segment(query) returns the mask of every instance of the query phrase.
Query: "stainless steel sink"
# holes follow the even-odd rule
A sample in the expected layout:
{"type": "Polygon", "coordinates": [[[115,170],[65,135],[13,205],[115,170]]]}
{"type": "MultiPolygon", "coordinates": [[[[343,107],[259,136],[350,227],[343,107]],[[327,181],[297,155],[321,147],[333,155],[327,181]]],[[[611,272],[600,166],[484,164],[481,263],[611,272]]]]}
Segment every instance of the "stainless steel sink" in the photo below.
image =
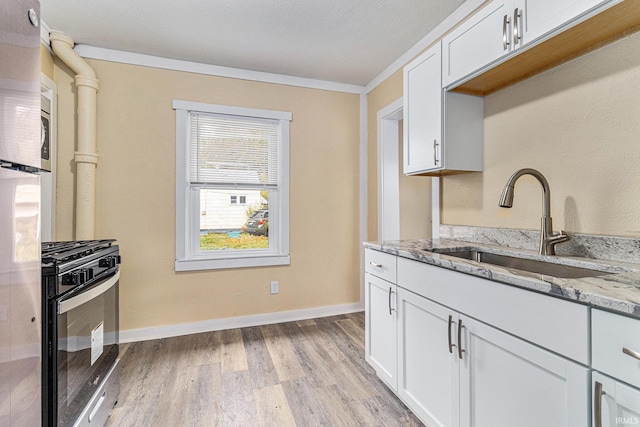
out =
{"type": "Polygon", "coordinates": [[[561,278],[579,278],[592,277],[610,274],[612,273],[595,270],[541,261],[514,257],[472,250],[464,251],[438,251],[437,253],[446,255],[494,265],[498,266],[561,278]]]}

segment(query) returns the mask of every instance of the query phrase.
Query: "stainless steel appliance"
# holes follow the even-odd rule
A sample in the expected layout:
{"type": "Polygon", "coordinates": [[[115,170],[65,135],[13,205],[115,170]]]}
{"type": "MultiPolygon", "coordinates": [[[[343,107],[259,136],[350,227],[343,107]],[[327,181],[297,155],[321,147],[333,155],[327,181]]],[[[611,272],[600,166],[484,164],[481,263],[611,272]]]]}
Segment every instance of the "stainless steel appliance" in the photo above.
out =
{"type": "Polygon", "coordinates": [[[41,147],[40,151],[41,155],[41,169],[48,171],[52,170],[51,136],[51,100],[41,94],[41,147]]]}
{"type": "Polygon", "coordinates": [[[43,369],[43,417],[46,426],[102,426],[116,403],[119,392],[119,372],[118,368],[119,342],[119,305],[118,301],[120,256],[119,247],[114,240],[94,240],[86,241],[42,243],[42,262],[43,308],[46,325],[43,331],[43,345],[45,349],[43,369]]]}
{"type": "Polygon", "coordinates": [[[0,426],[38,426],[41,421],[41,300],[40,277],[40,177],[34,174],[40,169],[40,69],[39,2],[35,0],[0,0],[0,426]]]}

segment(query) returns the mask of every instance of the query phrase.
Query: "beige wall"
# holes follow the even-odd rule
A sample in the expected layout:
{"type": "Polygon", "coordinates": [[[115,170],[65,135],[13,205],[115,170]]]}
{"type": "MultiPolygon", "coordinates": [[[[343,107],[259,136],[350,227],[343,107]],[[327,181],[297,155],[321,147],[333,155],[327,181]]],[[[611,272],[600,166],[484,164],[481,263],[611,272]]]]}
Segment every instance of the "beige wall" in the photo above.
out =
{"type": "MultiPolygon", "coordinates": [[[[124,264],[121,290],[122,328],[128,329],[355,302],[359,301],[358,270],[358,95],[274,85],[90,60],[100,79],[98,131],[99,144],[97,237],[115,237],[121,242],[124,264]],[[291,267],[282,267],[187,273],[173,272],[175,213],[175,117],[170,105],[176,99],[290,111],[294,114],[291,130],[291,267]],[[268,283],[272,280],[280,280],[280,295],[270,297],[268,283]]],[[[497,200],[508,177],[517,169],[531,166],[545,173],[551,185],[553,226],[572,232],[640,236],[640,101],[640,33],[485,98],[484,172],[443,177],[442,223],[538,229],[542,196],[536,182],[525,177],[518,182],[513,210],[497,208],[497,200]]],[[[59,90],[57,238],[73,239],[73,167],[75,101],[72,72],[56,61],[53,72],[59,90]]],[[[368,240],[377,240],[377,112],[402,95],[402,70],[398,71],[368,94],[368,240]]],[[[430,180],[422,177],[401,178],[401,222],[411,224],[406,215],[415,214],[428,205],[430,180]],[[413,193],[424,194],[424,204],[413,206],[413,193]]],[[[402,238],[409,238],[421,232],[412,225],[401,228],[402,238]]]]}
{"type": "MultiPolygon", "coordinates": [[[[358,182],[359,176],[359,95],[229,79],[91,60],[101,84],[98,96],[98,142],[100,161],[97,171],[97,238],[118,238],[123,261],[120,295],[122,330],[359,302],[358,182]],[[175,247],[175,114],[171,107],[173,99],[293,112],[291,135],[290,228],[291,266],[177,273],[174,269],[175,247]],[[280,281],[280,294],[272,296],[268,293],[271,280],[280,281]]],[[[73,239],[73,159],[75,101],[72,72],[56,62],[56,78],[59,94],[58,239],[73,239]]]]}
{"type": "MultiPolygon", "coordinates": [[[[540,170],[550,182],[552,213],[555,228],[577,233],[640,237],[640,80],[640,33],[627,38],[489,96],[485,97],[484,143],[484,172],[442,177],[442,223],[450,224],[539,230],[541,211],[541,191],[536,180],[525,176],[518,181],[513,209],[499,208],[497,204],[504,185],[511,174],[520,168],[529,167],[540,170]]],[[[376,112],[402,95],[402,72],[398,71],[369,93],[368,114],[369,160],[368,199],[369,240],[377,240],[377,153],[376,112]]],[[[411,207],[411,198],[403,197],[401,201],[401,215],[416,208],[411,207]]],[[[423,237],[404,233],[401,227],[401,238],[423,237]]],[[[404,181],[417,185],[418,176],[404,181]]],[[[414,192],[407,189],[405,196],[414,192]]]]}
{"type": "Polygon", "coordinates": [[[50,53],[47,48],[40,44],[40,49],[41,69],[42,73],[43,73],[53,80],[54,78],[54,70],[53,59],[50,53]]]}
{"type": "Polygon", "coordinates": [[[540,170],[550,182],[552,213],[554,228],[583,233],[640,237],[640,54],[640,33],[627,38],[485,98],[484,172],[444,178],[442,223],[514,228],[539,229],[541,208],[541,193],[537,181],[528,177],[521,178],[516,187],[513,209],[500,209],[497,204],[504,185],[510,175],[518,169],[528,167],[540,170]]]}

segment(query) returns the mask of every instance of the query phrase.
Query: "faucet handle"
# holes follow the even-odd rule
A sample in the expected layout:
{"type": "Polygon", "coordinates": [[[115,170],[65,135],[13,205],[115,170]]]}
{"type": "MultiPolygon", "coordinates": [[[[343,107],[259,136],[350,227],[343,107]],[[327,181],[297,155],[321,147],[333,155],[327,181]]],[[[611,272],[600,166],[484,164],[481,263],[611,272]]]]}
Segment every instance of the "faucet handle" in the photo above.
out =
{"type": "Polygon", "coordinates": [[[552,234],[549,238],[549,242],[555,244],[560,243],[566,241],[567,241],[571,238],[562,230],[552,234]]]}

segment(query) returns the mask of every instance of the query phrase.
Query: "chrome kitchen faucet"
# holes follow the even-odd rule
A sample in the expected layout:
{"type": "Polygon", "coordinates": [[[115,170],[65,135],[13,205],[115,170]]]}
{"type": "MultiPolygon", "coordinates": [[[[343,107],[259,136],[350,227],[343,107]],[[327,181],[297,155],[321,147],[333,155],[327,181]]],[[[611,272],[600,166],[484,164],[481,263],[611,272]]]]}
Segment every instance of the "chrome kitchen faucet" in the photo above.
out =
{"type": "Polygon", "coordinates": [[[539,251],[540,255],[555,255],[555,245],[564,241],[569,240],[569,237],[561,231],[558,233],[553,233],[552,228],[552,220],[550,214],[550,191],[548,182],[543,175],[539,171],[528,168],[517,170],[511,177],[510,177],[502,193],[499,204],[500,207],[509,208],[513,206],[514,189],[515,183],[522,175],[531,175],[539,181],[542,187],[543,195],[543,215],[541,219],[541,227],[540,246],[539,251]]]}

